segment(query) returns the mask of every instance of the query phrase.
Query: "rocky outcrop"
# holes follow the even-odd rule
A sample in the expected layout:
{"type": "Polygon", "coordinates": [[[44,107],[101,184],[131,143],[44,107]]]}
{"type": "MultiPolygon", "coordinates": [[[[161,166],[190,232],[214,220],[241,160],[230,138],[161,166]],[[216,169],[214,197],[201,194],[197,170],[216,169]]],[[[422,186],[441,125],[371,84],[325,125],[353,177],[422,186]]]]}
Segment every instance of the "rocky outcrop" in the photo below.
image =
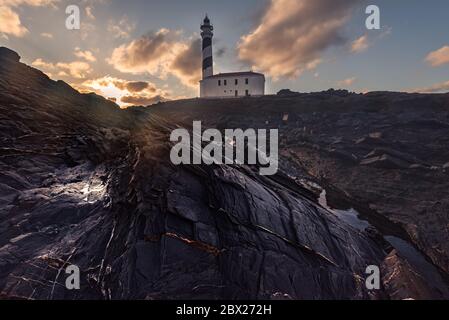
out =
{"type": "Polygon", "coordinates": [[[8,48],[4,47],[0,47],[0,56],[2,60],[9,60],[10,63],[18,63],[20,60],[20,56],[14,51],[8,48]]]}
{"type": "Polygon", "coordinates": [[[280,128],[281,152],[284,156],[281,165],[285,173],[307,177],[313,176],[322,185],[328,185],[351,198],[352,205],[372,216],[380,215],[404,230],[412,242],[445,272],[449,272],[448,222],[449,192],[447,164],[449,157],[447,146],[449,133],[449,94],[432,95],[385,92],[374,92],[366,94],[331,95],[325,92],[292,97],[267,97],[245,101],[215,101],[202,103],[209,116],[192,102],[174,102],[166,104],[164,112],[172,117],[180,116],[177,106],[189,108],[186,123],[192,119],[205,119],[211,126],[224,127],[235,127],[280,128]],[[288,121],[282,121],[285,114],[289,115],[288,121]],[[244,116],[240,110],[245,110],[244,116]]]}
{"type": "MultiPolygon", "coordinates": [[[[395,180],[385,182],[385,188],[393,187],[391,198],[383,196],[370,180],[385,172],[369,170],[412,170],[359,165],[360,159],[376,148],[352,142],[370,132],[382,131],[382,139],[389,143],[389,118],[382,114],[350,110],[349,103],[372,109],[371,98],[357,95],[306,95],[299,97],[270,97],[236,100],[188,100],[164,103],[150,108],[119,109],[114,103],[95,95],[81,95],[63,82],[54,82],[39,71],[4,56],[0,50],[0,248],[0,290],[2,298],[45,299],[263,299],[365,299],[395,298],[390,289],[392,265],[384,270],[389,280],[380,291],[367,291],[364,280],[367,265],[383,265],[392,248],[387,245],[378,230],[358,230],[318,203],[316,194],[298,181],[302,179],[328,184],[333,198],[355,205],[364,201],[384,216],[383,224],[396,222],[400,225],[387,230],[403,230],[443,270],[445,255],[427,247],[421,239],[445,239],[434,225],[432,236],[419,227],[412,228],[414,215],[392,215],[400,193],[412,198],[412,191],[402,191],[395,180]],[[281,170],[277,176],[259,177],[257,168],[245,166],[173,166],[169,160],[169,133],[178,126],[190,127],[193,120],[202,120],[205,126],[224,128],[268,127],[281,129],[281,170]],[[78,265],[81,271],[81,290],[68,291],[65,287],[65,267],[70,264],[78,265]],[[352,160],[342,161],[337,152],[352,160]],[[282,119],[288,113],[288,122],[282,119]]],[[[400,152],[415,155],[422,163],[437,165],[435,161],[406,148],[400,152]]],[[[397,277],[409,272],[422,272],[409,263],[397,277]]],[[[418,297],[433,297],[436,289],[432,287],[418,297]]],[[[444,171],[422,169],[424,173],[445,175],[444,171]]],[[[403,174],[421,174],[421,168],[403,174]]]]}

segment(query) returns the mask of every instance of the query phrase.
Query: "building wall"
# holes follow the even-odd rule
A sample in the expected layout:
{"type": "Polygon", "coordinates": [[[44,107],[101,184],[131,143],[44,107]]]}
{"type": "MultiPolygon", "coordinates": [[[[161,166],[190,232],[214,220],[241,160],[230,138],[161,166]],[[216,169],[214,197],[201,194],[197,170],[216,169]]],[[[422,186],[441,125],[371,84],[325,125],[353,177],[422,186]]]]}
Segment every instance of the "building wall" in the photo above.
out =
{"type": "Polygon", "coordinates": [[[246,96],[246,90],[248,90],[248,96],[260,96],[265,94],[265,80],[264,76],[256,75],[244,75],[238,76],[215,76],[209,79],[205,79],[200,82],[200,97],[218,97],[227,98],[236,97],[236,90],[238,93],[238,97],[242,97],[246,96]],[[238,80],[238,85],[235,84],[235,80],[238,80]],[[245,79],[248,79],[248,84],[246,84],[245,79]],[[226,85],[224,84],[226,79],[226,85]]]}

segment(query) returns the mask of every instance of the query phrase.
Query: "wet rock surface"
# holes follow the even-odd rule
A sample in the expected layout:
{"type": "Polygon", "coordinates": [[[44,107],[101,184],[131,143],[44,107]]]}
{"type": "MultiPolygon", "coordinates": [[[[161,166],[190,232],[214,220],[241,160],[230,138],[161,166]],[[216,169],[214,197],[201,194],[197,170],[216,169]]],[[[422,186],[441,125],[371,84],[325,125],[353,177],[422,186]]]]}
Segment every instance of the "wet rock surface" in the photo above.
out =
{"type": "Polygon", "coordinates": [[[381,93],[365,95],[336,95],[331,93],[235,100],[183,100],[150,107],[121,110],[113,103],[95,95],[81,95],[65,83],[52,81],[42,73],[21,63],[10,51],[0,49],[0,294],[2,298],[46,299],[230,299],[331,299],[446,298],[447,252],[447,174],[443,165],[449,161],[443,146],[447,141],[449,96],[428,96],[381,93]],[[203,120],[203,127],[232,128],[279,128],[281,137],[281,170],[273,177],[261,177],[256,168],[244,166],[173,166],[169,158],[169,133],[178,126],[190,127],[193,120],[203,120]],[[425,272],[398,258],[383,237],[383,228],[404,238],[425,254],[435,273],[436,285],[417,288],[406,283],[399,292],[395,281],[411,273],[425,272]],[[365,208],[379,229],[359,230],[318,202],[319,193],[304,183],[314,181],[328,188],[330,202],[365,208]],[[378,291],[368,291],[365,286],[365,270],[368,265],[382,265],[384,286],[378,291]],[[81,269],[81,290],[65,289],[65,267],[71,263],[81,269]]]}

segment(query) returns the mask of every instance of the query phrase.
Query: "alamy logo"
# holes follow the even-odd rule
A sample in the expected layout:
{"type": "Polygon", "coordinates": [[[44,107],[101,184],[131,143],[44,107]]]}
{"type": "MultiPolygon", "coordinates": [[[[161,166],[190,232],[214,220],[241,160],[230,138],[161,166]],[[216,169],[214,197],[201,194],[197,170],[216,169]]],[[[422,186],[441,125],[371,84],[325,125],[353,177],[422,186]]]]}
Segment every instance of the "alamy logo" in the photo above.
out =
{"type": "Polygon", "coordinates": [[[366,20],[366,28],[369,30],[380,30],[381,27],[380,22],[380,9],[378,6],[374,5],[369,5],[366,9],[366,14],[370,14],[366,20]]]}
{"type": "Polygon", "coordinates": [[[263,129],[248,129],[244,131],[241,129],[224,129],[224,140],[222,133],[216,129],[208,129],[202,132],[201,121],[193,121],[193,137],[191,137],[189,131],[185,129],[177,129],[172,132],[169,141],[177,143],[171,148],[170,158],[173,164],[178,165],[182,164],[186,165],[193,164],[237,164],[260,165],[259,173],[262,175],[273,175],[277,173],[278,169],[278,129],[273,129],[269,130],[263,129]],[[268,140],[267,131],[269,131],[269,142],[268,140]]]}
{"type": "Polygon", "coordinates": [[[80,288],[80,270],[78,266],[74,265],[70,265],[66,267],[65,273],[70,275],[66,278],[65,286],[66,285],[67,290],[79,290],[80,288]]]}
{"type": "Polygon", "coordinates": [[[79,30],[80,28],[80,10],[78,6],[76,5],[70,5],[66,7],[66,13],[68,16],[66,19],[66,28],[69,30],[79,30]]]}
{"type": "Polygon", "coordinates": [[[366,268],[366,269],[365,273],[368,275],[365,282],[366,288],[369,290],[379,290],[380,288],[380,268],[375,265],[371,265],[366,268]]]}

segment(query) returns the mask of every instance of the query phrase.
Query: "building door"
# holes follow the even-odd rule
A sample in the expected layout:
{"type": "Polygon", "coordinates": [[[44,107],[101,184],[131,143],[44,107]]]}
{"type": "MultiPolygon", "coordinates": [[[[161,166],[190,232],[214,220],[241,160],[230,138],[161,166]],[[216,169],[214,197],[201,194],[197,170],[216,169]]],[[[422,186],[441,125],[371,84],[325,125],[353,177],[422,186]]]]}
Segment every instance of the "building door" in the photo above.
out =
{"type": "Polygon", "coordinates": [[[238,90],[235,90],[235,97],[239,96],[238,95],[238,90]]]}
{"type": "Polygon", "coordinates": [[[248,96],[249,96],[249,90],[245,90],[245,95],[248,96]]]}

